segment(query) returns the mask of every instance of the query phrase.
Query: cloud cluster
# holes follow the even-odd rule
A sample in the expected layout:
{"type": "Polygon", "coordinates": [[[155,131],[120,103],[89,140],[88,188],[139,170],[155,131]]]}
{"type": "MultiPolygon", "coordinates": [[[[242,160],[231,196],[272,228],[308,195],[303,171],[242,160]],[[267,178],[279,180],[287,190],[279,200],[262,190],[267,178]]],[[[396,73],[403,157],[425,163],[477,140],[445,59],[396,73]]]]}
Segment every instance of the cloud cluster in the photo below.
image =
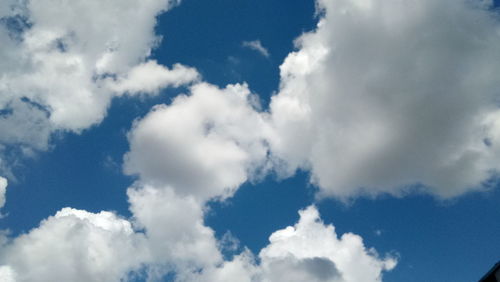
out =
{"type": "Polygon", "coordinates": [[[316,207],[311,206],[303,210],[299,211],[300,219],[294,226],[289,226],[284,229],[274,232],[269,238],[270,244],[260,251],[259,258],[260,264],[256,263],[252,254],[247,251],[235,257],[232,261],[226,262],[220,267],[202,272],[198,281],[263,281],[267,282],[282,281],[298,282],[303,281],[313,281],[317,282],[324,281],[338,282],[371,281],[382,281],[382,271],[392,270],[397,262],[394,257],[380,258],[374,249],[367,249],[358,235],[347,233],[338,238],[333,225],[323,225],[316,207]]]}
{"type": "Polygon", "coordinates": [[[0,281],[12,280],[17,282],[32,281],[127,281],[137,278],[152,281],[160,281],[167,274],[174,273],[178,276],[188,276],[206,267],[212,267],[223,262],[213,230],[203,224],[203,205],[190,196],[178,196],[168,187],[161,188],[146,186],[129,188],[128,193],[132,218],[124,219],[111,212],[90,213],[86,211],[69,208],[65,208],[41,222],[40,226],[31,230],[27,233],[11,239],[0,233],[0,281]]]}
{"type": "Polygon", "coordinates": [[[48,281],[58,280],[77,281],[114,281],[139,278],[157,281],[169,274],[175,274],[176,281],[282,281],[283,276],[292,281],[381,281],[382,272],[392,269],[397,261],[392,258],[380,258],[374,250],[366,248],[358,235],[345,234],[339,239],[332,226],[323,224],[315,207],[310,207],[300,212],[300,221],[295,225],[273,233],[270,238],[270,244],[259,253],[258,258],[247,249],[230,260],[225,261],[213,230],[205,225],[203,219],[207,201],[214,198],[223,199],[232,195],[239,185],[268,169],[269,153],[268,140],[274,138],[269,116],[259,111],[258,103],[245,85],[230,85],[223,89],[206,83],[198,83],[191,87],[188,95],[180,95],[169,105],[157,105],[147,116],[135,122],[129,135],[130,150],[125,157],[125,172],[139,175],[138,181],[127,191],[132,217],[128,220],[109,212],[93,213],[67,208],[43,221],[39,227],[4,244],[0,249],[0,279],[14,279],[19,282],[30,281],[36,278],[48,281]]]}
{"type": "Polygon", "coordinates": [[[223,261],[212,230],[203,225],[203,208],[207,200],[214,198],[226,199],[243,183],[269,166],[269,151],[268,140],[275,138],[268,115],[260,111],[255,99],[245,85],[228,85],[224,90],[204,82],[191,86],[189,95],[180,95],[169,105],[158,105],[145,117],[135,122],[129,134],[130,150],[125,156],[125,173],[139,175],[137,187],[129,189],[128,196],[137,226],[145,229],[157,268],[154,272],[158,277],[169,271],[174,271],[179,281],[282,281],[284,276],[289,281],[380,281],[382,271],[392,269],[396,263],[394,259],[380,259],[373,250],[366,250],[359,235],[346,234],[339,240],[332,227],[321,224],[316,208],[312,207],[300,212],[301,218],[296,226],[275,232],[270,238],[271,244],[259,253],[260,263],[256,263],[253,254],[246,250],[230,261],[223,261]]]}
{"type": "Polygon", "coordinates": [[[500,41],[498,14],[490,9],[486,1],[438,1],[321,0],[316,3],[321,18],[315,30],[304,34],[296,40],[297,51],[290,53],[281,66],[281,84],[279,94],[274,96],[270,107],[277,138],[271,141],[273,153],[286,161],[284,169],[291,173],[298,167],[311,170],[312,182],[320,188],[320,195],[347,198],[362,194],[375,195],[379,193],[400,194],[411,187],[422,186],[426,192],[446,198],[482,188],[482,182],[494,176],[499,167],[498,110],[500,55],[498,48],[500,41]]]}
{"type": "Polygon", "coordinates": [[[496,49],[500,41],[498,19],[486,2],[474,3],[463,1],[426,1],[326,0],[317,2],[318,12],[321,17],[316,29],[296,39],[297,51],[290,53],[281,66],[281,83],[279,92],[272,98],[269,113],[262,111],[247,101],[252,97],[244,84],[221,89],[202,83],[191,88],[192,96],[181,96],[168,106],[158,106],[146,117],[135,124],[129,136],[131,149],[125,158],[125,171],[158,184],[184,188],[177,193],[194,193],[205,199],[219,195],[230,196],[239,185],[255,174],[255,167],[272,167],[282,174],[291,175],[299,168],[311,171],[311,181],[320,188],[319,196],[333,196],[343,198],[384,193],[397,195],[416,188],[444,199],[484,188],[483,183],[497,174],[499,150],[499,111],[496,102],[500,85],[496,76],[500,67],[495,63],[500,57],[496,49]]]}
{"type": "Polygon", "coordinates": [[[137,278],[159,281],[169,273],[175,273],[177,281],[260,281],[264,282],[297,281],[374,282],[382,280],[382,272],[390,270],[397,264],[393,257],[380,258],[374,249],[367,249],[358,235],[347,233],[338,238],[332,225],[323,225],[314,206],[301,211],[299,223],[273,233],[270,237],[270,244],[259,253],[260,264],[248,249],[228,261],[223,260],[212,230],[203,225],[203,213],[199,204],[191,197],[176,196],[171,188],[136,187],[129,189],[129,198],[134,216],[130,222],[109,212],[92,213],[69,208],[65,208],[42,222],[39,227],[15,239],[0,250],[0,279],[6,281],[119,281],[137,278]]]}
{"type": "Polygon", "coordinates": [[[44,150],[48,148],[51,133],[58,130],[79,132],[103,120],[112,97],[121,95],[125,92],[131,95],[144,92],[157,93],[160,88],[168,86],[178,86],[198,79],[197,71],[177,64],[171,70],[150,60],[146,61],[152,49],[161,39],[153,33],[157,15],[175,5],[178,1],[162,0],[91,1],[79,0],[68,3],[64,1],[42,0],[40,1],[3,1],[0,17],[0,41],[2,45],[0,52],[0,140],[0,148],[13,145],[36,150],[44,150]]]}
{"type": "MultiPolygon", "coordinates": [[[[314,205],[302,210],[297,224],[272,233],[269,244],[257,256],[246,250],[225,262],[214,232],[202,222],[207,200],[229,198],[240,185],[273,169],[290,175],[298,168],[310,170],[312,182],[319,187],[321,196],[353,197],[361,194],[400,193],[415,185],[423,185],[428,192],[443,197],[451,197],[476,189],[497,170],[500,150],[500,115],[496,102],[500,54],[496,50],[500,43],[499,24],[485,2],[474,4],[468,1],[317,0],[319,23],[316,29],[296,39],[297,50],[289,54],[281,67],[281,83],[279,91],[272,99],[269,112],[261,110],[255,97],[244,83],[222,88],[198,81],[170,104],[155,106],[147,116],[135,121],[128,136],[131,150],[124,156],[124,173],[138,176],[137,182],[127,191],[132,218],[124,219],[110,212],[91,213],[66,207],[29,232],[14,239],[0,238],[0,280],[13,281],[117,281],[139,275],[155,281],[172,272],[178,281],[381,281],[383,272],[395,268],[396,258],[380,257],[375,250],[365,246],[360,236],[348,233],[338,237],[333,226],[323,224],[314,205]]],[[[27,6],[9,6],[16,17],[1,14],[17,23],[0,27],[0,41],[6,45],[0,52],[0,124],[2,144],[20,144],[37,149],[46,149],[51,132],[58,130],[80,131],[102,120],[112,97],[125,94],[156,93],[164,86],[176,86],[200,80],[196,70],[179,65],[169,69],[146,59],[158,38],[154,35],[155,15],[171,6],[172,1],[59,1],[58,6],[43,0],[28,2],[27,6]],[[36,129],[42,133],[38,139],[31,136],[36,129]],[[135,22],[130,27],[122,22],[135,22]]]]}

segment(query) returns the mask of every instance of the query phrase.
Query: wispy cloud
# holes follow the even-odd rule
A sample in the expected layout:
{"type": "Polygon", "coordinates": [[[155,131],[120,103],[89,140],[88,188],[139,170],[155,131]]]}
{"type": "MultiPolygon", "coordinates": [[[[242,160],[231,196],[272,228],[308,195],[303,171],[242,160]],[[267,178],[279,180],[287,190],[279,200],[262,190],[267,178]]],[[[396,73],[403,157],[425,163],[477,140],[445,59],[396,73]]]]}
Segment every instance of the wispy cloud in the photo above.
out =
{"type": "Polygon", "coordinates": [[[268,49],[263,46],[260,40],[254,40],[252,41],[243,41],[242,46],[256,51],[263,55],[263,56],[268,57],[270,56],[268,49]]]}

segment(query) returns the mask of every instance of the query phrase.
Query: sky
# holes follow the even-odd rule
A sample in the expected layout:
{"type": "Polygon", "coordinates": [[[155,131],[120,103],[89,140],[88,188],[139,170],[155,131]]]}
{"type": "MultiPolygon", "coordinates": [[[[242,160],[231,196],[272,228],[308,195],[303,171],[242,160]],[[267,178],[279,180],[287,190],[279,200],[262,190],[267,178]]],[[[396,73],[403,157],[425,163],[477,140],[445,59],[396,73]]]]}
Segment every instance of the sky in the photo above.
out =
{"type": "Polygon", "coordinates": [[[478,281],[500,258],[500,182],[500,112],[498,105],[500,86],[500,16],[497,2],[485,0],[211,0],[73,0],[3,0],[0,9],[0,281],[333,281],[337,282],[402,281],[478,281]]]}

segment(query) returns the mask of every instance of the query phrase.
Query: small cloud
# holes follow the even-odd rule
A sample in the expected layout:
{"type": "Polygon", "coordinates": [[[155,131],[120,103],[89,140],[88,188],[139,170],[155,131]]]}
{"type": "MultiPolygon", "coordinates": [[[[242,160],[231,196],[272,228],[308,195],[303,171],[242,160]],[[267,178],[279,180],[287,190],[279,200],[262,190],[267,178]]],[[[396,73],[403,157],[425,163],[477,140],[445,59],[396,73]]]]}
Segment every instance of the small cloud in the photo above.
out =
{"type": "Polygon", "coordinates": [[[249,48],[258,52],[264,56],[267,57],[271,56],[270,55],[269,51],[263,46],[260,40],[254,40],[252,41],[243,41],[242,46],[245,47],[249,48]]]}
{"type": "MultiPolygon", "coordinates": [[[[4,206],[6,201],[6,189],[8,185],[8,182],[6,178],[0,176],[0,208],[1,210],[4,206]]],[[[1,213],[0,214],[0,219],[4,217],[5,215],[1,213]]],[[[0,239],[1,237],[2,233],[0,231],[0,239]]]]}
{"type": "Polygon", "coordinates": [[[375,235],[377,236],[381,236],[383,232],[381,231],[383,230],[378,229],[374,231],[375,235]]]}
{"type": "Polygon", "coordinates": [[[104,168],[117,172],[121,172],[121,165],[114,159],[109,155],[107,155],[101,163],[104,168]]]}
{"type": "Polygon", "coordinates": [[[224,251],[232,252],[236,252],[239,248],[240,244],[239,240],[229,231],[227,231],[222,237],[219,242],[219,248],[224,251]]]}
{"type": "Polygon", "coordinates": [[[230,64],[235,65],[241,64],[240,63],[240,59],[239,59],[236,57],[232,56],[228,56],[227,60],[230,64]]]}

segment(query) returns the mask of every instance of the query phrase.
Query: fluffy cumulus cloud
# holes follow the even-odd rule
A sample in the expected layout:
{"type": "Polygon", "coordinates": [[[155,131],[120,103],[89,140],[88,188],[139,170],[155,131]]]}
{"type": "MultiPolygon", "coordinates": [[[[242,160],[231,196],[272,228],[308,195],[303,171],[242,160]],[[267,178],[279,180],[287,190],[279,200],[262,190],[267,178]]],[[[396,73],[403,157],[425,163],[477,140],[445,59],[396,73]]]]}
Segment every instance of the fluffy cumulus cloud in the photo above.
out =
{"type": "Polygon", "coordinates": [[[367,249],[364,245],[361,237],[351,233],[346,233],[338,238],[333,225],[324,225],[321,221],[317,209],[313,206],[300,211],[300,219],[297,224],[275,232],[270,237],[270,244],[259,253],[262,261],[264,272],[269,278],[263,280],[274,281],[284,280],[292,281],[381,281],[383,271],[392,270],[398,261],[393,257],[380,258],[374,249],[367,249]]]}
{"type": "Polygon", "coordinates": [[[133,217],[129,219],[121,218],[111,212],[91,213],[87,211],[65,208],[41,222],[40,226],[14,239],[10,239],[4,234],[0,234],[0,281],[127,281],[135,279],[144,279],[150,281],[160,281],[168,273],[175,273],[179,281],[207,267],[213,267],[223,261],[213,230],[203,224],[203,205],[192,197],[177,196],[171,188],[157,188],[145,186],[129,188],[128,192],[130,207],[133,217]]]}
{"type": "Polygon", "coordinates": [[[165,187],[140,186],[129,188],[128,194],[133,216],[130,220],[121,218],[110,212],[93,213],[69,208],[65,208],[42,222],[39,226],[28,233],[6,242],[3,234],[0,246],[0,281],[128,281],[132,279],[144,279],[150,281],[160,281],[168,274],[175,274],[176,281],[260,281],[264,282],[291,281],[326,281],[349,282],[381,281],[383,271],[390,271],[397,263],[393,257],[380,258],[375,250],[366,248],[359,236],[349,233],[338,237],[333,226],[323,224],[314,205],[300,212],[300,218],[297,224],[275,232],[270,237],[270,244],[260,251],[258,263],[255,256],[247,249],[230,260],[224,261],[213,230],[203,224],[203,204],[191,196],[176,195],[173,189],[165,187]]]}
{"type": "Polygon", "coordinates": [[[365,247],[360,236],[350,233],[343,234],[339,239],[332,225],[324,225],[321,221],[317,209],[313,205],[299,212],[300,218],[297,224],[275,232],[270,237],[270,244],[260,251],[258,265],[252,254],[246,251],[237,256],[231,261],[226,262],[218,268],[207,269],[194,281],[264,281],[268,282],[285,281],[328,281],[333,282],[382,281],[382,271],[389,271],[396,266],[397,261],[394,257],[380,258],[376,251],[365,247]]]}
{"type": "Polygon", "coordinates": [[[320,187],[320,194],[324,196],[351,197],[361,194],[393,193],[399,194],[410,187],[419,187],[430,193],[444,197],[450,197],[481,188],[484,181],[495,175],[499,160],[498,117],[499,62],[500,27],[498,14],[484,1],[473,1],[329,0],[320,0],[316,3],[321,17],[317,28],[296,40],[297,51],[290,53],[281,66],[281,87],[271,104],[273,122],[279,138],[271,140],[273,152],[286,161],[285,170],[291,173],[298,167],[311,169],[312,181],[320,187]]]}
{"type": "Polygon", "coordinates": [[[230,85],[223,89],[201,82],[191,87],[189,95],[179,96],[169,105],[157,105],[149,114],[135,123],[129,135],[130,150],[125,157],[125,171],[130,174],[139,174],[139,179],[135,188],[129,189],[128,194],[137,227],[145,229],[155,264],[150,271],[158,277],[174,271],[179,281],[283,281],[283,276],[288,281],[380,281],[382,271],[392,269],[396,263],[392,258],[380,259],[374,250],[365,248],[360,237],[353,234],[345,234],[338,239],[332,226],[326,226],[320,221],[318,212],[314,206],[300,212],[301,217],[297,225],[275,232],[270,238],[270,244],[259,253],[259,264],[252,253],[247,250],[228,261],[223,261],[212,230],[203,224],[203,208],[207,200],[214,198],[225,198],[266,165],[269,156],[267,142],[275,137],[270,127],[268,115],[257,108],[246,85],[230,85]]]}
{"type": "Polygon", "coordinates": [[[14,145],[39,150],[47,149],[51,132],[58,130],[66,130],[78,132],[101,121],[104,117],[112,97],[125,93],[132,94],[148,92],[157,93],[160,88],[168,86],[177,86],[197,79],[198,75],[195,70],[181,65],[176,65],[170,69],[147,60],[151,50],[161,39],[154,34],[156,15],[172,7],[178,1],[168,0],[84,1],[40,0],[42,1],[2,1],[0,17],[0,41],[2,45],[0,52],[0,129],[3,133],[0,138],[0,145],[14,145]]]}
{"type": "Polygon", "coordinates": [[[125,173],[139,175],[142,182],[159,186],[172,186],[180,195],[194,195],[200,199],[208,199],[212,197],[226,197],[231,195],[237,187],[250,178],[266,169],[268,150],[267,141],[272,133],[266,120],[266,116],[256,111],[257,101],[245,85],[229,85],[224,89],[205,83],[200,83],[191,87],[189,96],[185,95],[178,96],[170,105],[158,105],[143,119],[136,121],[129,135],[130,150],[125,157],[125,173]]]}
{"type": "Polygon", "coordinates": [[[55,215],[44,220],[39,227],[32,230],[27,234],[19,236],[2,248],[0,254],[0,281],[23,281],[119,281],[123,278],[127,278],[128,273],[141,267],[141,262],[146,261],[148,254],[143,234],[134,232],[130,223],[109,212],[102,212],[95,214],[80,210],[64,208],[55,215]]]}
{"type": "Polygon", "coordinates": [[[193,197],[176,195],[173,189],[168,187],[162,188],[157,188],[150,186],[129,188],[128,192],[129,200],[134,222],[137,228],[145,231],[147,238],[147,247],[151,252],[150,267],[150,278],[160,278],[167,273],[174,272],[180,277],[203,268],[222,261],[222,257],[217,247],[217,242],[212,229],[204,225],[203,218],[203,205],[193,197]]]}

